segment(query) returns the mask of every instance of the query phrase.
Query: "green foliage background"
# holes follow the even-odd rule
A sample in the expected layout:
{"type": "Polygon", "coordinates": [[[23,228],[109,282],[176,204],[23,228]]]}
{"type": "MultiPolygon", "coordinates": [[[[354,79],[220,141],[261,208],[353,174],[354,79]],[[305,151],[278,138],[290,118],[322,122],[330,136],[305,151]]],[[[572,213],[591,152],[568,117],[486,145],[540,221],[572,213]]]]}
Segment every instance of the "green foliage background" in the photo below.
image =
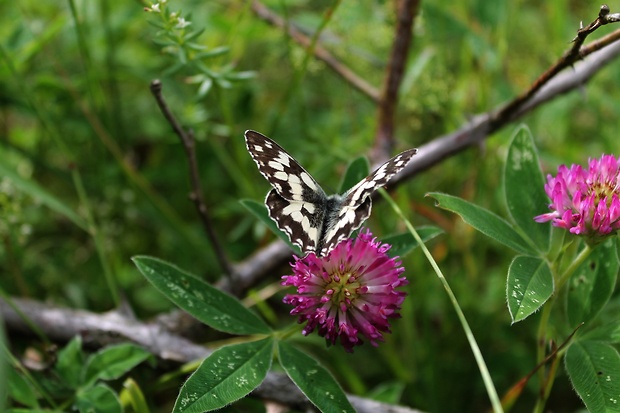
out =
{"type": "MultiPolygon", "coordinates": [[[[245,149],[242,132],[251,128],[274,138],[303,164],[327,190],[336,188],[347,162],[372,147],[377,115],[376,105],[313,57],[304,69],[305,52],[281,31],[256,18],[248,1],[169,1],[169,8],[191,13],[192,29],[206,28],[197,41],[209,48],[228,46],[231,52],[207,61],[211,71],[255,71],[255,78],[212,87],[205,97],[197,96],[197,85],[187,82],[190,70],[166,73],[178,60],[155,43],[157,29],[148,23],[156,19],[139,1],[38,2],[0,2],[0,238],[0,285],[5,293],[98,312],[112,309],[119,290],[139,316],[145,319],[174,308],[137,271],[129,257],[139,254],[154,255],[216,282],[221,272],[190,200],[186,157],[178,140],[159,111],[148,87],[152,79],[161,78],[169,105],[185,127],[194,129],[201,175],[211,217],[231,259],[238,261],[275,238],[237,202],[242,198],[262,200],[268,188],[245,149]],[[50,209],[44,193],[54,197],[58,208],[50,209]],[[85,230],[90,221],[97,235],[85,230]]],[[[398,150],[418,146],[467,122],[471,115],[489,110],[519,94],[566,50],[580,23],[596,18],[598,3],[562,0],[546,1],[471,0],[451,3],[423,0],[397,112],[398,150]]],[[[512,252],[492,242],[422,196],[429,191],[441,191],[457,195],[506,216],[499,184],[507,143],[514,128],[509,126],[489,139],[483,147],[462,152],[401,186],[394,195],[418,226],[429,223],[443,227],[447,234],[430,243],[473,328],[500,395],[535,366],[535,320],[511,325],[505,301],[505,276],[512,252]]],[[[394,322],[393,333],[378,350],[366,345],[350,356],[337,347],[325,350],[322,339],[305,340],[349,392],[365,395],[387,388],[405,388],[398,402],[428,411],[481,411],[489,404],[473,358],[444,292],[419,251],[404,259],[410,285],[401,320],[394,322]]],[[[582,90],[557,99],[524,118],[536,139],[545,171],[552,172],[559,163],[579,163],[616,150],[620,64],[612,63],[582,90]]],[[[393,36],[395,17],[393,1],[341,2],[319,41],[372,85],[381,87],[393,36]]],[[[330,2],[299,0],[264,2],[311,34],[319,26],[330,2]]],[[[556,411],[575,411],[581,406],[561,372],[547,408],[556,411]]],[[[403,230],[386,205],[377,202],[369,225],[379,237],[403,230]]],[[[268,300],[260,311],[278,314],[276,324],[289,322],[279,294],[268,300]]],[[[150,406],[171,406],[181,378],[150,406]]],[[[513,411],[529,411],[536,387],[532,383],[513,411]]],[[[139,372],[145,390],[158,378],[155,371],[139,372]]],[[[30,344],[26,338],[8,338],[16,353],[30,344]]],[[[287,265],[255,289],[277,284],[287,265]]],[[[614,30],[612,25],[603,28],[592,37],[614,30]]],[[[207,331],[205,341],[222,338],[207,331]]]]}

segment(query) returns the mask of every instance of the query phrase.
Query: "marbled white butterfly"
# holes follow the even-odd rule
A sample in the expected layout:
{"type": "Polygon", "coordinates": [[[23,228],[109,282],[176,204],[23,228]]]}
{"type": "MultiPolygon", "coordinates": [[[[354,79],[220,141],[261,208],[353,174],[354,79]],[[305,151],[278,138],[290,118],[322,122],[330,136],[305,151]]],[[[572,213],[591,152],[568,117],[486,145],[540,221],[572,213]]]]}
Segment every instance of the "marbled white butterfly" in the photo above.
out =
{"type": "Polygon", "coordinates": [[[325,256],[342,240],[346,238],[368,218],[371,212],[371,194],[377,189],[385,185],[391,177],[405,167],[413,155],[417,154],[417,149],[411,149],[401,153],[385,163],[367,177],[343,194],[327,195],[311,175],[281,147],[272,140],[257,132],[249,130],[245,132],[247,149],[258,166],[260,172],[274,188],[267,195],[265,201],[270,216],[281,230],[287,234],[291,242],[300,247],[304,254],[314,252],[319,256],[325,256]]]}

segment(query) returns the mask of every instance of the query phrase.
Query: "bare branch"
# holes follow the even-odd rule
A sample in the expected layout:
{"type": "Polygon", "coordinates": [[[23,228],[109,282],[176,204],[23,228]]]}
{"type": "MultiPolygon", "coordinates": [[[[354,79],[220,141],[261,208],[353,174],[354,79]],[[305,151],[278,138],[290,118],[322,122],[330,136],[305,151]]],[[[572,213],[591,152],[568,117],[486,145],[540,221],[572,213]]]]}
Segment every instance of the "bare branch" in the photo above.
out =
{"type": "Polygon", "coordinates": [[[393,44],[378,108],[378,115],[377,130],[375,136],[375,144],[370,158],[375,162],[379,162],[387,160],[392,152],[394,144],[394,130],[395,114],[398,101],[398,95],[404,72],[411,43],[414,19],[418,12],[419,6],[419,0],[400,0],[397,12],[397,25],[393,44]]]}
{"type": "MultiPolygon", "coordinates": [[[[533,95],[560,72],[566,68],[571,66],[579,60],[583,59],[587,54],[581,51],[581,47],[587,36],[603,25],[613,22],[620,21],[620,14],[609,14],[609,10],[608,6],[602,5],[597,18],[585,28],[578,30],[577,36],[573,41],[572,47],[552,66],[537,79],[528,90],[514,99],[496,113],[491,122],[491,131],[494,131],[515,113],[528,101],[532,98],[533,95]]],[[[590,48],[589,53],[595,51],[590,48]]]]}
{"type": "MultiPolygon", "coordinates": [[[[49,306],[36,301],[24,299],[11,299],[18,310],[41,329],[47,336],[57,342],[66,342],[80,334],[89,345],[99,347],[115,342],[131,341],[140,345],[161,359],[183,363],[205,358],[211,354],[210,350],[171,333],[162,326],[155,323],[145,323],[126,317],[115,311],[102,314],[97,314],[86,311],[49,306]]],[[[305,410],[311,408],[311,404],[296,386],[283,374],[270,372],[264,382],[252,394],[257,397],[269,399],[291,406],[299,407],[305,410]]],[[[369,399],[349,395],[348,398],[356,410],[361,413],[387,412],[400,413],[421,413],[414,409],[377,402],[369,399]]],[[[0,298],[0,313],[10,333],[32,334],[28,325],[6,301],[0,298]]]]}
{"type": "Polygon", "coordinates": [[[270,275],[277,279],[282,274],[276,275],[275,271],[289,260],[292,260],[293,253],[289,246],[279,239],[278,239],[259,250],[250,257],[235,265],[235,274],[234,285],[229,278],[221,279],[216,286],[224,291],[233,292],[245,291],[256,284],[257,280],[261,280],[270,275]]]}
{"type": "Polygon", "coordinates": [[[620,20],[620,14],[618,13],[610,14],[610,7],[604,4],[600,8],[598,17],[586,27],[584,29],[583,27],[578,30],[577,36],[573,39],[574,45],[572,52],[573,54],[577,54],[580,48],[587,36],[602,26],[610,23],[619,22],[620,20]]]}
{"type": "Polygon", "coordinates": [[[195,140],[192,131],[186,132],[176,119],[170,110],[162,94],[162,83],[158,79],[151,82],[150,89],[155,98],[162,113],[182,142],[188,161],[190,176],[192,190],[190,194],[190,198],[194,203],[206,234],[210,241],[214,249],[216,257],[223,271],[234,279],[234,269],[226,257],[226,253],[219,240],[210,219],[202,190],[196,157],[195,146],[195,140]]]}
{"type": "MultiPolygon", "coordinates": [[[[41,329],[46,336],[56,342],[66,342],[77,335],[81,335],[86,343],[95,345],[99,347],[114,342],[131,341],[140,345],[163,360],[168,360],[182,363],[203,358],[209,355],[210,351],[183,338],[170,334],[161,325],[143,323],[129,318],[116,311],[98,314],[83,310],[76,310],[50,306],[33,300],[12,298],[11,300],[22,314],[41,329]]],[[[0,298],[0,312],[9,331],[27,334],[31,334],[30,326],[9,305],[6,301],[0,298]]]]}
{"type": "Polygon", "coordinates": [[[419,173],[439,163],[444,159],[457,153],[468,147],[477,145],[492,133],[530,112],[542,104],[570,91],[580,88],[600,70],[620,55],[620,43],[616,43],[611,46],[592,54],[585,60],[576,64],[573,70],[563,72],[550,81],[534,95],[518,110],[503,119],[503,123],[492,122],[494,111],[492,111],[474,116],[469,122],[458,130],[447,135],[443,135],[420,147],[418,154],[401,173],[394,178],[390,183],[397,185],[419,173]]]}
{"type": "MultiPolygon", "coordinates": [[[[354,72],[349,68],[343,64],[326,49],[317,43],[313,50],[315,57],[324,62],[335,72],[345,80],[365,95],[377,103],[380,101],[380,96],[379,91],[354,72]]],[[[286,21],[257,0],[253,0],[251,6],[254,13],[260,18],[273,26],[283,30],[296,42],[305,48],[309,48],[312,42],[310,38],[304,34],[297,28],[286,21]]]]}
{"type": "Polygon", "coordinates": [[[580,50],[580,58],[582,59],[592,53],[612,44],[620,39],[620,29],[619,29],[585,46],[580,50]]]}
{"type": "MultiPolygon", "coordinates": [[[[576,64],[573,70],[563,72],[550,81],[536,93],[516,111],[498,121],[491,123],[495,113],[508,105],[503,104],[497,108],[485,113],[473,116],[466,125],[455,131],[446,135],[440,136],[420,147],[418,153],[403,171],[390,181],[391,188],[403,183],[419,173],[440,163],[445,159],[457,154],[469,147],[477,145],[499,129],[522,117],[544,103],[582,86],[604,67],[620,55],[620,43],[615,43],[601,50],[592,46],[585,60],[576,64]]],[[[277,241],[237,266],[244,269],[243,280],[243,285],[254,285],[265,272],[260,266],[269,263],[270,271],[284,263],[286,258],[292,255],[285,243],[277,241]]],[[[613,33],[610,37],[619,38],[620,35],[613,33]]],[[[584,50],[590,47],[586,46],[584,50]]]]}

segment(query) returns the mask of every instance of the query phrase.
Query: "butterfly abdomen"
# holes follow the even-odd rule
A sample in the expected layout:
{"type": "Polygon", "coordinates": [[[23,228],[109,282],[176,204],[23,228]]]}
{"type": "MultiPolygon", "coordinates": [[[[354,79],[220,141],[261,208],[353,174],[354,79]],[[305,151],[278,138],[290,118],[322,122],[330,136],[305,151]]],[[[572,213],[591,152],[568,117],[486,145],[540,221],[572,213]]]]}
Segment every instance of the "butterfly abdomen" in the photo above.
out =
{"type": "Polygon", "coordinates": [[[316,250],[318,255],[325,255],[341,241],[347,238],[355,230],[359,228],[370,215],[372,206],[372,202],[369,195],[360,206],[355,206],[345,205],[346,198],[340,195],[333,195],[328,198],[328,202],[332,202],[329,209],[327,210],[321,235],[319,245],[316,250]]]}

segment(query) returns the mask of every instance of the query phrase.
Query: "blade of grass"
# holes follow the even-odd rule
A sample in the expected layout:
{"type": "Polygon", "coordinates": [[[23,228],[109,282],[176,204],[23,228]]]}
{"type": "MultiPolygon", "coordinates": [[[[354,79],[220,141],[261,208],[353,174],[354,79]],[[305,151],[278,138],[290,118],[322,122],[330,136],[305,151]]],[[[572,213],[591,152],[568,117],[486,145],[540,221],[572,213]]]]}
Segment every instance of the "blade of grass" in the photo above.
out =
{"type": "Polygon", "coordinates": [[[3,358],[14,368],[22,373],[24,377],[31,386],[39,393],[54,410],[58,409],[55,401],[48,391],[30,372],[18,359],[13,356],[13,355],[7,347],[5,343],[0,343],[0,351],[4,353],[3,358]]]}
{"type": "Polygon", "coordinates": [[[342,2],[342,0],[335,0],[334,2],[325,12],[318,27],[311,37],[311,42],[305,52],[306,52],[300,68],[296,73],[282,100],[277,112],[268,130],[268,136],[275,135],[275,134],[280,122],[287,110],[291,107],[290,102],[297,91],[300,84],[304,77],[308,67],[309,63],[314,56],[314,50],[321,34],[342,2]]]}
{"type": "Polygon", "coordinates": [[[40,186],[33,181],[24,179],[15,171],[5,165],[2,159],[0,159],[0,176],[8,177],[11,181],[18,189],[39,201],[44,205],[68,219],[81,229],[87,230],[87,224],[73,209],[40,186]]]}
{"type": "Polygon", "coordinates": [[[408,219],[404,215],[398,206],[384,189],[380,187],[379,192],[405,224],[407,228],[414,238],[419,244],[422,250],[441,282],[453,306],[462,326],[475,358],[492,405],[494,413],[503,413],[501,403],[485,362],[479,347],[469,325],[455,296],[441,270],[415,229],[408,219]]]}
{"type": "MultiPolygon", "coordinates": [[[[119,305],[119,299],[115,281],[112,274],[109,263],[105,256],[102,241],[91,214],[88,199],[82,183],[81,176],[77,168],[72,168],[71,173],[72,179],[77,193],[81,201],[85,207],[87,218],[87,226],[80,225],[80,227],[87,230],[93,238],[95,243],[97,253],[108,282],[115,305],[119,305]]],[[[5,61],[23,93],[28,103],[41,122],[44,128],[63,152],[69,159],[73,158],[72,151],[69,151],[63,137],[53,125],[45,111],[42,111],[30,94],[30,90],[24,80],[16,70],[9,56],[4,48],[0,44],[0,55],[5,61]]],[[[47,200],[57,208],[62,204],[56,203],[52,201],[52,197],[48,195],[47,200]]],[[[38,191],[38,196],[41,196],[42,191],[38,191]]],[[[66,213],[66,208],[60,208],[66,213]]],[[[35,188],[31,184],[30,188],[35,188]]]]}
{"type": "Polygon", "coordinates": [[[72,172],[72,177],[81,203],[83,204],[89,229],[89,232],[93,238],[95,247],[112,297],[115,306],[120,305],[120,300],[118,292],[118,286],[110,265],[110,262],[105,252],[103,239],[92,214],[89,199],[82,182],[81,175],[74,169],[72,172]]]}
{"type": "MultiPolygon", "coordinates": [[[[75,88],[67,80],[67,88],[92,128],[95,134],[113,156],[121,169],[126,175],[131,183],[145,196],[147,200],[162,217],[162,222],[166,224],[183,240],[192,246],[196,251],[204,251],[204,241],[188,228],[164,198],[156,192],[147,180],[132,167],[119,146],[112,138],[98,119],[81,100],[75,88]]],[[[24,98],[39,120],[44,130],[70,160],[72,160],[72,152],[67,146],[58,130],[53,127],[54,123],[49,118],[48,114],[54,111],[44,111],[33,97],[34,95],[27,83],[16,69],[10,56],[5,48],[0,43],[0,56],[8,68],[24,98]]],[[[204,258],[207,263],[207,254],[199,255],[204,258]]],[[[212,254],[211,249],[207,250],[212,254]]]]}

